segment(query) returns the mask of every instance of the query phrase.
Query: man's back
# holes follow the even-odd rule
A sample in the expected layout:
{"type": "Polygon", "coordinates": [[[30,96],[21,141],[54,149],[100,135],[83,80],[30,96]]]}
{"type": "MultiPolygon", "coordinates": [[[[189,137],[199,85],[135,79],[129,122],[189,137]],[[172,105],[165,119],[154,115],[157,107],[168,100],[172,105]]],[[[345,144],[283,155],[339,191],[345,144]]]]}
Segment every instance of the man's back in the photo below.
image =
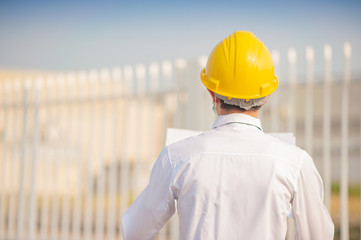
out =
{"type": "MultiPolygon", "coordinates": [[[[299,237],[303,239],[327,239],[332,238],[333,224],[322,202],[322,182],[314,166],[311,158],[302,150],[263,133],[258,119],[242,114],[230,114],[219,117],[214,124],[213,129],[202,134],[171,145],[163,151],[164,158],[158,168],[163,170],[153,169],[152,175],[162,175],[162,171],[170,171],[167,183],[163,183],[168,190],[167,196],[164,191],[165,205],[152,212],[152,216],[160,227],[172,215],[174,200],[178,201],[177,205],[180,222],[180,239],[284,239],[286,232],[286,220],[289,213],[289,205],[293,204],[295,220],[300,231],[299,237]],[[304,192],[305,184],[313,184],[309,188],[311,192],[304,192]]],[[[151,178],[150,185],[146,188],[155,189],[156,179],[153,183],[151,178]]],[[[142,201],[153,201],[144,196],[142,201]]]]}
{"type": "Polygon", "coordinates": [[[303,154],[301,150],[290,145],[285,144],[274,138],[265,134],[255,127],[236,123],[217,127],[201,135],[170,146],[168,150],[171,162],[176,165],[179,169],[175,175],[172,185],[172,190],[178,202],[178,213],[180,217],[180,227],[181,239],[283,239],[286,233],[286,220],[290,210],[289,207],[296,184],[296,178],[303,161],[303,154]]]}

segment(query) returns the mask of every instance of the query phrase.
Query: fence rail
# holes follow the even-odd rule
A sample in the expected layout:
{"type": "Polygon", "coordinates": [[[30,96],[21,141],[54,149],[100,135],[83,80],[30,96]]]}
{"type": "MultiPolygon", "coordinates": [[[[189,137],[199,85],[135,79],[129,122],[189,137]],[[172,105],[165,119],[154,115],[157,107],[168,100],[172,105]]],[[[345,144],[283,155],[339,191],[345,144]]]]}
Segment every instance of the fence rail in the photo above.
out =
{"type": "MultiPolygon", "coordinates": [[[[215,118],[212,110],[210,98],[198,79],[201,67],[205,65],[207,58],[201,57],[196,62],[179,59],[174,62],[152,63],[148,65],[126,66],[122,68],[107,69],[22,79],[10,79],[0,83],[1,100],[0,105],[0,131],[1,135],[0,156],[0,239],[121,239],[120,217],[147,183],[153,162],[164,145],[166,127],[172,127],[205,130],[210,128],[215,118]]],[[[351,47],[347,42],[344,47],[345,57],[344,75],[342,81],[335,81],[331,67],[332,49],[328,44],[324,48],[324,74],[318,82],[314,72],[314,51],[312,47],[306,47],[306,76],[303,82],[297,72],[297,53],[295,49],[288,49],[288,81],[283,81],[261,113],[262,124],[266,132],[291,131],[295,133],[298,145],[304,148],[312,155],[324,181],[326,206],[331,209],[331,182],[339,182],[341,202],[340,209],[340,239],[349,239],[348,193],[349,179],[354,185],[359,183],[361,133],[360,135],[361,115],[360,102],[361,81],[351,81],[350,70],[351,47]]],[[[158,235],[158,239],[178,239],[178,220],[174,216],[158,235]]],[[[279,70],[280,56],[278,51],[272,51],[276,70],[279,70]]]]}

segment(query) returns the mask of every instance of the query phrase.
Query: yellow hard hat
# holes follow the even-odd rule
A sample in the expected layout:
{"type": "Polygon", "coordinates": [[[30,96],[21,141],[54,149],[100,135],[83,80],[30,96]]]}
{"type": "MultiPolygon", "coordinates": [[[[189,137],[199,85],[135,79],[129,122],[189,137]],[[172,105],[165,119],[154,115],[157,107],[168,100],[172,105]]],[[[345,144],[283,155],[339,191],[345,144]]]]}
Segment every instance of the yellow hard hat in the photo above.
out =
{"type": "Polygon", "coordinates": [[[209,57],[206,67],[201,72],[201,81],[208,89],[218,94],[230,98],[247,99],[252,99],[264,97],[275,91],[278,85],[278,80],[274,73],[274,66],[271,54],[267,48],[256,36],[249,32],[245,31],[237,31],[226,38],[214,48],[209,57]]]}

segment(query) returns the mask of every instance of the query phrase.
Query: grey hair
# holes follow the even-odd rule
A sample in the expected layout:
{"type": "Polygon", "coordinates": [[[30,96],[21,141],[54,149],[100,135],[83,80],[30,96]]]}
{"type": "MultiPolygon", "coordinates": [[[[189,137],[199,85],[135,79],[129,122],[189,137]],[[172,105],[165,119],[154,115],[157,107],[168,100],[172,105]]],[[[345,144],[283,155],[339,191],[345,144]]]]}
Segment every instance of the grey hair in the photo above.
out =
{"type": "Polygon", "coordinates": [[[253,107],[260,106],[264,105],[267,101],[267,96],[260,98],[245,100],[247,99],[240,99],[234,98],[228,99],[228,97],[220,95],[216,93],[214,93],[216,97],[224,101],[224,103],[231,105],[234,105],[246,110],[250,110],[253,107]]]}

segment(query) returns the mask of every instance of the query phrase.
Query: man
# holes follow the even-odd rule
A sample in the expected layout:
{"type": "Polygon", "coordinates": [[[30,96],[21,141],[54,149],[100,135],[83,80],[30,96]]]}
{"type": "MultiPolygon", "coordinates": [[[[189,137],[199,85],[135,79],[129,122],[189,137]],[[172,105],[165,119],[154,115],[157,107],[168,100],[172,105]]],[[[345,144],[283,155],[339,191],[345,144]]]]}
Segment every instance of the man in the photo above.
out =
{"type": "Polygon", "coordinates": [[[174,213],[176,200],[179,219],[180,239],[285,239],[287,227],[286,221],[291,203],[296,227],[296,239],[333,239],[334,227],[328,212],[323,203],[323,186],[322,181],[310,156],[299,148],[281,141],[263,132],[260,121],[257,117],[258,110],[267,102],[270,95],[278,86],[278,81],[274,73],[274,67],[271,55],[265,45],[251,33],[240,30],[227,37],[215,47],[209,57],[206,68],[201,71],[201,79],[211,95],[215,110],[219,116],[216,120],[211,130],[165,147],[154,165],[148,186],[135,201],[122,218],[123,234],[125,239],[154,239],[156,234],[174,213]]]}

